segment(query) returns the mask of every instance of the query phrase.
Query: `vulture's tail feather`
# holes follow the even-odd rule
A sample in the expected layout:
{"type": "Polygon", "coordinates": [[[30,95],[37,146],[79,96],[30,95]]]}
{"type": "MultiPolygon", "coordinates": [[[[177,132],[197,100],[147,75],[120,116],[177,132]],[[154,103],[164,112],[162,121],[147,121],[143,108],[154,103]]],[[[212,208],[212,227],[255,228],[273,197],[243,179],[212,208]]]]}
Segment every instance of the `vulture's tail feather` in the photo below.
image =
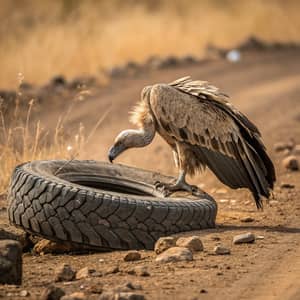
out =
{"type": "Polygon", "coordinates": [[[232,188],[240,188],[244,187],[250,189],[252,193],[258,208],[262,208],[262,203],[261,196],[267,197],[271,196],[269,190],[273,185],[269,183],[268,173],[269,175],[269,166],[265,164],[264,156],[262,157],[258,154],[252,146],[248,147],[247,143],[234,144],[236,143],[231,143],[235,158],[226,155],[206,148],[197,146],[195,150],[199,159],[213,171],[220,181],[232,188]]]}

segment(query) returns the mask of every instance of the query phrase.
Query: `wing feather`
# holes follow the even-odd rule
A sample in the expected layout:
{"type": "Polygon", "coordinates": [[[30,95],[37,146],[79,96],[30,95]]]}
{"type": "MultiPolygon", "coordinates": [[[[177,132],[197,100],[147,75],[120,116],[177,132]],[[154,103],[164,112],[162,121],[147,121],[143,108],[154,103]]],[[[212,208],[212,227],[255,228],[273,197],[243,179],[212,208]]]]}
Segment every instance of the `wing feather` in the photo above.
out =
{"type": "Polygon", "coordinates": [[[258,207],[262,207],[261,196],[270,197],[269,189],[273,187],[273,183],[275,179],[275,173],[273,165],[265,151],[258,129],[242,114],[237,110],[226,100],[227,96],[219,91],[216,87],[202,81],[192,81],[190,77],[185,77],[168,84],[159,84],[151,87],[150,106],[159,128],[163,128],[170,138],[179,143],[183,143],[190,146],[192,150],[196,155],[201,165],[208,166],[222,182],[233,188],[246,187],[252,191],[258,207]]]}

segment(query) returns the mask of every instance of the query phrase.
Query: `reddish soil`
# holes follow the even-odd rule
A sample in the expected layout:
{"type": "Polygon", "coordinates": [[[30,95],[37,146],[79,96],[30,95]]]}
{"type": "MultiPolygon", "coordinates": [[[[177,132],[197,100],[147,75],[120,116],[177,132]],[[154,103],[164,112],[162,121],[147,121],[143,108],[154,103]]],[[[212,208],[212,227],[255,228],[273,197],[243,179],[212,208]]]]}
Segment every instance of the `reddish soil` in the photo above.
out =
{"type": "MultiPolygon", "coordinates": [[[[209,80],[231,96],[231,101],[255,123],[260,129],[269,153],[275,164],[277,175],[277,181],[274,191],[274,198],[265,206],[263,211],[257,211],[250,193],[245,190],[231,190],[225,187],[208,171],[193,178],[192,182],[199,185],[217,200],[219,207],[216,229],[185,233],[180,235],[200,235],[206,251],[195,253],[193,261],[161,264],[155,262],[155,254],[151,251],[142,251],[142,260],[134,262],[123,262],[124,252],[96,253],[80,255],[57,255],[49,254],[38,256],[28,253],[24,254],[24,275],[22,287],[0,286],[0,295],[6,299],[19,299],[19,292],[25,289],[31,293],[26,299],[37,299],[45,287],[54,282],[54,270],[62,263],[68,263],[76,270],[88,266],[104,273],[99,277],[93,277],[67,283],[54,283],[69,293],[80,290],[86,293],[89,299],[98,299],[99,294],[91,293],[91,286],[102,286],[104,291],[126,282],[141,285],[142,290],[137,292],[144,295],[148,299],[300,299],[300,172],[285,171],[281,162],[287,153],[274,152],[273,147],[276,142],[288,142],[291,137],[300,145],[300,49],[280,50],[244,53],[240,62],[234,64],[224,60],[218,60],[207,63],[144,72],[133,77],[115,79],[105,88],[93,87],[91,97],[76,104],[67,124],[71,130],[79,122],[83,122],[87,128],[91,128],[108,107],[113,106],[108,116],[89,142],[80,158],[106,160],[106,153],[118,132],[129,127],[128,112],[139,98],[141,89],[146,85],[161,82],[168,82],[189,74],[195,79],[209,80]],[[252,244],[232,245],[232,239],[235,234],[250,232],[265,237],[252,244]],[[219,242],[231,249],[231,254],[226,256],[213,255],[212,250],[219,242]],[[130,274],[134,266],[146,266],[151,276],[145,277],[130,274]],[[119,266],[119,272],[105,275],[105,271],[115,266],[119,266]],[[246,217],[251,217],[255,221],[247,223],[240,221],[246,217]],[[292,184],[295,188],[281,188],[282,183],[292,184]]],[[[171,151],[161,138],[157,137],[148,148],[131,150],[119,157],[118,162],[142,168],[156,170],[169,175],[176,175],[171,151]]],[[[49,127],[55,126],[54,121],[62,111],[61,104],[42,104],[40,115],[49,127]]],[[[1,221],[0,228],[10,231],[4,207],[0,212],[1,221]]],[[[64,93],[64,99],[68,99],[68,93],[64,93]]],[[[5,207],[5,200],[0,203],[5,207]]]]}

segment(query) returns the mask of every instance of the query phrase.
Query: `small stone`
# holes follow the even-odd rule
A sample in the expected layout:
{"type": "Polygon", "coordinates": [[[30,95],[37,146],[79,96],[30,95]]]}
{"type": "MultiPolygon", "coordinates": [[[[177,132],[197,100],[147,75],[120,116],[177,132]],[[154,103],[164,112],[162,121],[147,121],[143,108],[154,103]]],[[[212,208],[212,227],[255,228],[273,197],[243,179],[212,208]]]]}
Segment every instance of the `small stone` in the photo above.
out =
{"type": "Polygon", "coordinates": [[[173,247],[168,249],[162,253],[156,258],[156,262],[166,263],[170,262],[185,261],[191,261],[193,260],[193,256],[192,252],[188,249],[183,247],[173,247]]]}
{"type": "Polygon", "coordinates": [[[87,298],[83,292],[75,292],[69,295],[66,295],[61,298],[61,300],[83,300],[87,299],[87,298]]]}
{"type": "Polygon", "coordinates": [[[291,155],[282,160],[282,163],[285,168],[292,171],[296,171],[299,170],[299,162],[295,155],[291,155]]]}
{"type": "Polygon", "coordinates": [[[0,240],[0,283],[5,284],[13,284],[20,285],[22,282],[22,248],[20,243],[14,240],[0,240]]]}
{"type": "Polygon", "coordinates": [[[57,287],[51,285],[42,292],[41,296],[41,300],[58,300],[65,295],[65,293],[61,288],[57,287]]]}
{"type": "Polygon", "coordinates": [[[56,254],[69,252],[72,250],[74,250],[74,246],[72,246],[69,244],[63,243],[59,243],[52,241],[44,239],[42,239],[35,244],[33,248],[33,252],[37,254],[56,253],[56,254]]]}
{"type": "Polygon", "coordinates": [[[72,281],[75,277],[75,273],[72,269],[70,265],[66,264],[63,264],[57,268],[55,273],[56,273],[55,281],[57,282],[62,281],[72,281]]]}
{"type": "Polygon", "coordinates": [[[159,238],[155,244],[154,250],[156,254],[159,254],[170,248],[175,246],[176,244],[176,239],[173,237],[167,236],[169,237],[163,237],[159,238]]]}
{"type": "Polygon", "coordinates": [[[150,276],[149,271],[148,273],[147,267],[143,266],[138,266],[134,268],[134,273],[139,276],[145,277],[150,276]]]}
{"type": "Polygon", "coordinates": [[[233,244],[251,243],[253,243],[255,240],[255,235],[253,233],[247,232],[249,233],[246,233],[234,236],[233,239],[233,244]]]}
{"type": "Polygon", "coordinates": [[[231,253],[230,249],[227,248],[223,246],[219,245],[217,245],[214,249],[214,253],[217,255],[229,255],[231,253]]]}
{"type": "Polygon", "coordinates": [[[254,218],[247,216],[249,217],[245,217],[241,219],[241,222],[250,223],[248,222],[253,222],[256,220],[254,218]]]}
{"type": "Polygon", "coordinates": [[[124,256],[123,260],[124,258],[124,261],[136,261],[141,259],[141,256],[140,252],[136,251],[130,251],[124,256]]]}
{"type": "Polygon", "coordinates": [[[193,252],[202,251],[204,250],[203,245],[201,239],[197,236],[192,236],[190,237],[180,237],[176,242],[176,246],[180,247],[184,247],[187,248],[193,252]]]}
{"type": "Polygon", "coordinates": [[[258,235],[254,238],[256,238],[256,240],[263,240],[264,238],[264,236],[262,235],[258,235]]]}
{"type": "Polygon", "coordinates": [[[281,183],[280,188],[285,189],[291,189],[295,188],[295,185],[288,183],[281,183]]]}
{"type": "Polygon", "coordinates": [[[92,273],[96,272],[96,270],[86,267],[85,267],[81,269],[76,272],[76,278],[77,280],[89,277],[93,274],[92,273]]]}
{"type": "Polygon", "coordinates": [[[24,290],[20,291],[20,295],[19,293],[20,297],[26,297],[30,295],[30,294],[27,290],[24,290]]]}

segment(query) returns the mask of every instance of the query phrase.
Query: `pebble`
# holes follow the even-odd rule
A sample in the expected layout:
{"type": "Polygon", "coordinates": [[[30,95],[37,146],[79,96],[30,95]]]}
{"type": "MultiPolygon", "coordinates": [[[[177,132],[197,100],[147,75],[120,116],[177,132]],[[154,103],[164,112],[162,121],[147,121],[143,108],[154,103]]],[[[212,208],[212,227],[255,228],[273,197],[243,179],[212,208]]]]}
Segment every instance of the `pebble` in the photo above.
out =
{"type": "Polygon", "coordinates": [[[193,256],[192,252],[188,249],[184,247],[173,247],[168,249],[162,253],[156,258],[156,262],[166,263],[170,262],[185,261],[191,261],[193,260],[193,256]]]}
{"type": "Polygon", "coordinates": [[[0,240],[0,284],[13,284],[20,285],[22,282],[22,249],[21,245],[18,241],[12,240],[0,240]]]}
{"type": "Polygon", "coordinates": [[[251,243],[253,243],[255,240],[255,235],[253,233],[247,232],[249,233],[246,233],[234,236],[233,239],[233,244],[251,243]]]}
{"type": "Polygon", "coordinates": [[[231,253],[230,249],[220,245],[217,245],[216,247],[215,245],[214,252],[217,255],[229,255],[231,253]]]}
{"type": "Polygon", "coordinates": [[[62,243],[56,243],[56,242],[44,239],[42,239],[35,244],[33,248],[33,252],[37,254],[56,253],[63,253],[70,252],[73,248],[74,250],[74,245],[73,247],[70,245],[62,243]]]}
{"type": "Polygon", "coordinates": [[[56,273],[55,281],[57,282],[62,281],[72,281],[75,277],[75,273],[71,267],[71,266],[67,264],[63,264],[57,268],[55,273],[56,273]]]}
{"type": "Polygon", "coordinates": [[[60,300],[83,300],[87,299],[87,298],[83,292],[76,292],[72,293],[73,294],[63,296],[60,300]]]}
{"type": "Polygon", "coordinates": [[[86,267],[85,267],[81,269],[76,272],[76,276],[75,277],[77,280],[89,277],[94,273],[96,272],[96,270],[86,267]]]}
{"type": "Polygon", "coordinates": [[[282,160],[282,163],[285,168],[292,171],[296,171],[299,170],[299,162],[295,155],[291,155],[282,160]]]}
{"type": "Polygon", "coordinates": [[[65,295],[65,292],[60,288],[52,285],[48,287],[42,292],[40,300],[58,300],[65,295]]]}
{"type": "Polygon", "coordinates": [[[150,272],[149,274],[147,267],[143,266],[138,266],[134,268],[134,274],[136,274],[138,276],[146,277],[150,276],[150,272]]]}
{"type": "Polygon", "coordinates": [[[22,290],[22,292],[21,290],[19,294],[20,296],[21,297],[26,297],[30,295],[30,293],[26,290],[22,290]]]}
{"type": "Polygon", "coordinates": [[[176,242],[176,246],[180,247],[184,247],[187,248],[193,252],[202,251],[204,250],[203,245],[201,239],[197,236],[192,236],[190,237],[180,237],[176,242]]]}
{"type": "Polygon", "coordinates": [[[247,216],[249,217],[245,217],[241,219],[241,222],[250,223],[248,222],[253,222],[256,220],[254,218],[247,216]]]}
{"type": "Polygon", "coordinates": [[[258,235],[254,238],[256,238],[256,240],[263,240],[264,238],[264,236],[262,235],[258,235]]]}
{"type": "Polygon", "coordinates": [[[123,260],[126,261],[136,261],[141,259],[141,255],[140,252],[136,251],[130,251],[124,256],[123,260]]]}
{"type": "Polygon", "coordinates": [[[167,236],[169,237],[163,237],[159,238],[155,244],[154,250],[156,254],[159,254],[176,245],[176,239],[173,237],[167,236]]]}

